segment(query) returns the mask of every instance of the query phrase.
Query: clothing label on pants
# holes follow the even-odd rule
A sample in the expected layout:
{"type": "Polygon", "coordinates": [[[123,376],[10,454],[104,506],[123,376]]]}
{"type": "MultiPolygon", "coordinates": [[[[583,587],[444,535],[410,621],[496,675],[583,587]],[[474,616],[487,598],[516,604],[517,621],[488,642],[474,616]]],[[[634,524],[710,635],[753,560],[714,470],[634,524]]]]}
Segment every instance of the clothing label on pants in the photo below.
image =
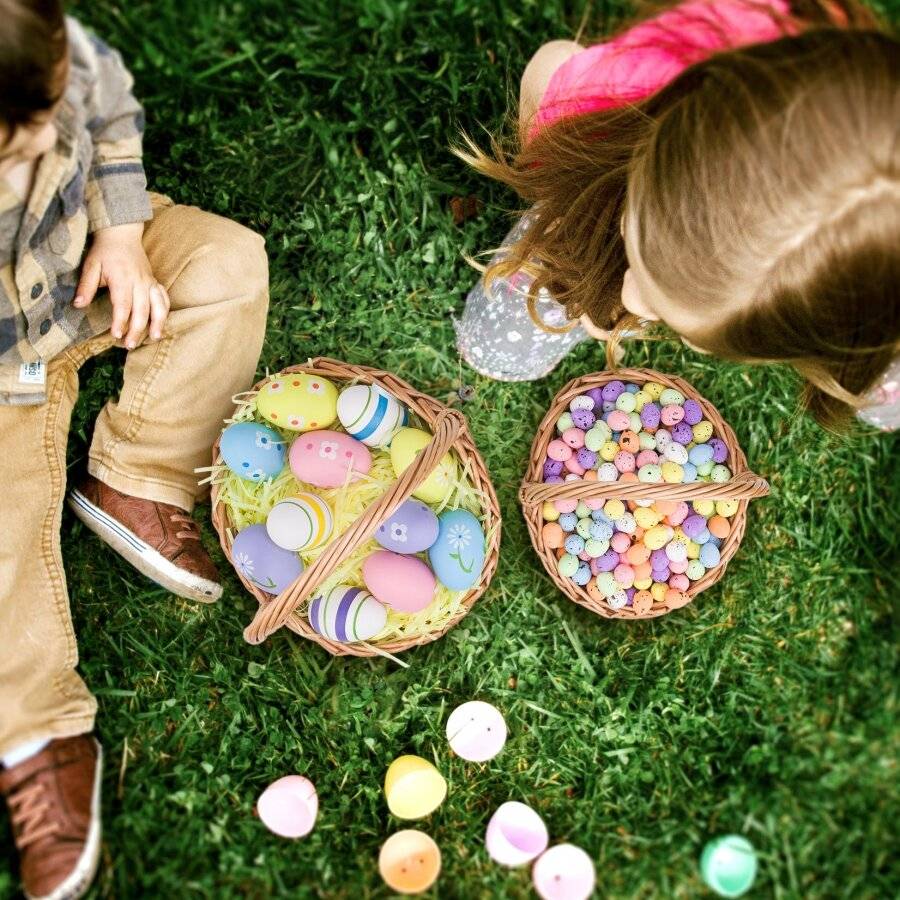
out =
{"type": "Polygon", "coordinates": [[[20,365],[18,382],[22,384],[44,385],[46,380],[46,369],[43,361],[29,363],[24,363],[20,365]]]}

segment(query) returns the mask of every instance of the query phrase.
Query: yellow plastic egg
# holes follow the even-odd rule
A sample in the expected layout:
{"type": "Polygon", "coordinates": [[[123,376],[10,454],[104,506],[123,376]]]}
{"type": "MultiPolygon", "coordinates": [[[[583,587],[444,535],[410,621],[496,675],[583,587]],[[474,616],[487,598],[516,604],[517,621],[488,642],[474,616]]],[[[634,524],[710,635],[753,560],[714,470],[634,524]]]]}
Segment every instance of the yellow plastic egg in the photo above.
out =
{"type": "Polygon", "coordinates": [[[542,515],[544,520],[550,522],[554,522],[558,520],[560,516],[560,513],[552,502],[546,500],[542,507],[542,515]]]}
{"type": "Polygon", "coordinates": [[[693,507],[696,513],[707,518],[713,515],[715,508],[714,502],[709,500],[695,500],[693,503],[693,507]]]}
{"type": "Polygon", "coordinates": [[[729,518],[734,515],[738,510],[739,505],[737,500],[729,499],[724,500],[720,500],[715,503],[715,512],[722,517],[729,518]]]}
{"type": "Polygon", "coordinates": [[[646,382],[642,389],[653,401],[658,401],[664,389],[663,385],[655,382],[646,382]]]}
{"type": "Polygon", "coordinates": [[[601,457],[604,461],[611,462],[619,451],[619,445],[612,441],[606,441],[601,446],[599,453],[601,457]]]}
{"type": "Polygon", "coordinates": [[[699,422],[692,427],[692,432],[695,443],[705,443],[713,436],[713,426],[709,421],[704,419],[699,422]]]}
{"type": "Polygon", "coordinates": [[[257,394],[255,407],[261,416],[276,426],[298,432],[327,429],[337,418],[337,389],[332,383],[322,377],[301,373],[284,373],[269,380],[257,394]]]}
{"type": "Polygon", "coordinates": [[[638,507],[634,512],[634,517],[638,525],[642,528],[647,529],[657,525],[660,520],[659,516],[651,507],[638,507]]]}
{"type": "Polygon", "coordinates": [[[663,525],[657,525],[645,531],[643,539],[645,545],[652,550],[660,549],[673,537],[673,531],[670,527],[663,525]]]}
{"type": "Polygon", "coordinates": [[[603,508],[604,513],[613,521],[620,519],[625,513],[625,505],[620,499],[611,499],[606,502],[603,508]]]}
{"type": "Polygon", "coordinates": [[[693,541],[689,540],[686,544],[687,550],[687,555],[688,559],[698,559],[700,554],[700,545],[693,541]]]}
{"type": "MultiPolygon", "coordinates": [[[[452,455],[447,452],[430,474],[413,492],[413,496],[427,503],[440,503],[444,501],[452,489],[457,477],[457,467],[452,455]]],[[[399,430],[391,442],[390,450],[391,464],[398,479],[416,457],[432,440],[432,435],[422,430],[408,427],[399,430]]]]}
{"type": "Polygon", "coordinates": [[[649,589],[654,601],[658,603],[662,602],[668,589],[667,585],[663,583],[654,582],[649,589]]]}
{"type": "Polygon", "coordinates": [[[684,473],[683,467],[677,463],[669,461],[662,463],[661,468],[663,480],[667,483],[674,484],[678,484],[683,481],[684,473]]]}

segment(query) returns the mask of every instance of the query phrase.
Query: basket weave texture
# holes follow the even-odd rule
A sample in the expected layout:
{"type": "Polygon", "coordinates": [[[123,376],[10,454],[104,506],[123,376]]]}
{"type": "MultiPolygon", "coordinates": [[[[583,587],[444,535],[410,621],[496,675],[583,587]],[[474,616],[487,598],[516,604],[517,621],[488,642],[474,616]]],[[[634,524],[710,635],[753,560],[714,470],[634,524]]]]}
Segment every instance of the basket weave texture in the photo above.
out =
{"type": "MultiPolygon", "coordinates": [[[[485,464],[471,437],[465,417],[459,412],[420,392],[395,375],[370,367],[348,364],[324,357],[310,360],[309,364],[287,367],[282,373],[306,373],[341,382],[377,384],[390,393],[426,424],[434,437],[414,461],[379,499],[370,505],[358,519],[337,536],[288,588],[275,598],[260,589],[235,569],[243,584],[259,603],[259,610],[243,634],[248,643],[258,644],[283,626],[320,645],[333,655],[376,656],[380,651],[395,654],[438,639],[463,618],[487,589],[498,563],[501,526],[499,504],[485,464]],[[366,644],[335,642],[316,633],[299,609],[314,597],[316,588],[334,573],[344,558],[373,536],[379,525],[397,509],[429,475],[447,451],[452,451],[482,498],[486,539],[486,551],[480,581],[463,596],[458,612],[442,629],[420,636],[377,644],[377,650],[366,644]]],[[[227,506],[220,500],[216,484],[212,488],[212,520],[226,556],[233,563],[231,550],[233,526],[227,506]]],[[[213,447],[213,466],[223,465],[218,438],[213,447]]],[[[255,395],[269,379],[256,383],[250,394],[255,395]]]]}
{"type": "Polygon", "coordinates": [[[746,527],[749,500],[768,495],[769,487],[766,481],[749,470],[746,458],[733,431],[714,407],[684,380],[649,369],[619,369],[585,375],[570,382],[558,393],[541,423],[532,446],[528,470],[519,495],[532,543],[550,577],[563,593],[575,602],[606,618],[633,620],[658,617],[684,605],[720,579],[742,540],[746,527]],[[554,551],[544,546],[541,535],[543,521],[542,510],[544,502],[564,498],[595,498],[628,500],[643,499],[680,501],[733,499],[738,501],[738,510],[730,520],[731,530],[720,549],[721,561],[701,578],[691,584],[678,603],[657,602],[644,614],[638,614],[629,606],[614,611],[608,604],[592,599],[587,591],[559,573],[554,551]],[[555,425],[573,398],[614,380],[643,384],[652,381],[677,390],[700,403],[716,434],[727,445],[732,478],[725,483],[697,482],[680,484],[573,480],[563,484],[543,483],[542,476],[548,445],[555,436],[555,425]]]}

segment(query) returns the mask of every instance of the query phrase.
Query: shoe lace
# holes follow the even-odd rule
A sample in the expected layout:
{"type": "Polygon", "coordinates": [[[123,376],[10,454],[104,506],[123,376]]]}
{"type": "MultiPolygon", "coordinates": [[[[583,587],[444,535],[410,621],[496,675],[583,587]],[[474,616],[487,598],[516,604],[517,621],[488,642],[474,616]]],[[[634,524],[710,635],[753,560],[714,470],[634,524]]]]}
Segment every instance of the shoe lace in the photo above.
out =
{"type": "Polygon", "coordinates": [[[170,521],[181,528],[176,533],[176,537],[183,540],[200,540],[199,528],[197,524],[187,513],[181,512],[175,512],[170,515],[170,521]]]}
{"type": "Polygon", "coordinates": [[[38,780],[31,784],[24,786],[8,799],[11,818],[17,837],[16,841],[20,850],[37,841],[58,831],[58,822],[46,818],[52,804],[46,799],[44,785],[38,780]]]}

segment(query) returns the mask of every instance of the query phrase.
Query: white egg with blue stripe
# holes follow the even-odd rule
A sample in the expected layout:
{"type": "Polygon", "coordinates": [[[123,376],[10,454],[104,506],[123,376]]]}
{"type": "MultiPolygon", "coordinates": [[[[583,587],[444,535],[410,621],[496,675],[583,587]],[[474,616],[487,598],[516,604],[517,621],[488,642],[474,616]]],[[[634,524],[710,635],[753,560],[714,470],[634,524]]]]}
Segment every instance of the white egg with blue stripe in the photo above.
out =
{"type": "Polygon", "coordinates": [[[390,443],[397,431],[408,424],[408,409],[394,397],[378,385],[357,384],[347,387],[340,393],[337,403],[338,418],[348,434],[354,438],[371,447],[383,447],[390,443]]]}
{"type": "Polygon", "coordinates": [[[363,588],[344,585],[338,585],[325,594],[315,598],[309,606],[308,615],[309,622],[314,631],[326,638],[342,643],[349,643],[369,640],[384,629],[387,619],[387,608],[363,588]]]}

